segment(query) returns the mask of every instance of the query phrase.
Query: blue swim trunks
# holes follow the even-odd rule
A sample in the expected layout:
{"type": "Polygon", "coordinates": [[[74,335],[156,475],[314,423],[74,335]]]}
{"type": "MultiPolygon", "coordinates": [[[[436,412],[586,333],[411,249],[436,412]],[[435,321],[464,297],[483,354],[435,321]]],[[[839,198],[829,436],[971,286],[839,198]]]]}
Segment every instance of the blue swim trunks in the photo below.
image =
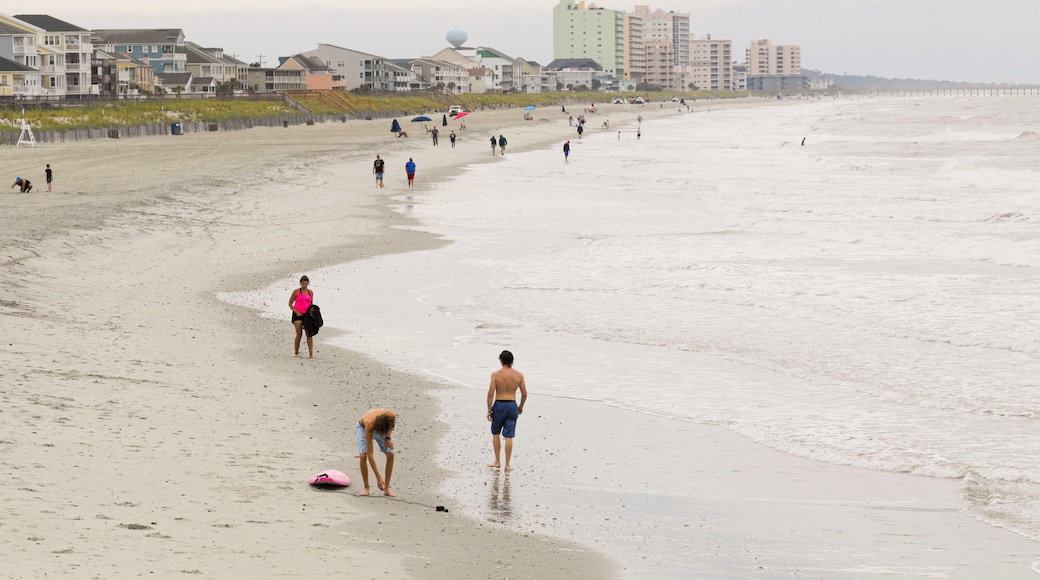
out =
{"type": "MultiPolygon", "coordinates": [[[[365,429],[359,422],[356,428],[356,436],[359,453],[368,453],[365,435],[365,429]]],[[[377,432],[373,432],[373,441],[378,443],[380,450],[385,453],[394,453],[395,449],[392,447],[387,447],[385,437],[377,432]]]]}
{"type": "Polygon", "coordinates": [[[491,431],[493,435],[501,435],[506,438],[514,438],[516,423],[519,413],[516,401],[496,401],[492,408],[492,418],[491,431]]]}

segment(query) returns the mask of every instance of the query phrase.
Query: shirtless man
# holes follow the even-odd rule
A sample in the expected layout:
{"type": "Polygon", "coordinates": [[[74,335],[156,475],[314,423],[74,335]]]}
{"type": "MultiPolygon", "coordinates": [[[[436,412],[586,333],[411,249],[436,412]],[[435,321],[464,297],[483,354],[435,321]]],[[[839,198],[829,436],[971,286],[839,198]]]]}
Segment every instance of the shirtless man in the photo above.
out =
{"type": "Polygon", "coordinates": [[[386,496],[397,497],[391,492],[390,484],[393,468],[395,451],[391,437],[392,432],[395,427],[396,414],[388,409],[372,409],[365,413],[358,423],[356,429],[360,466],[364,487],[361,496],[368,496],[370,491],[368,468],[370,464],[376,478],[378,489],[382,490],[386,496]],[[373,447],[373,441],[377,442],[386,456],[385,469],[385,480],[379,473],[374,456],[374,452],[369,452],[373,447]]]}
{"type": "Polygon", "coordinates": [[[497,468],[501,467],[500,458],[501,446],[500,433],[505,439],[505,468],[507,472],[512,470],[510,462],[517,418],[522,413],[527,396],[526,384],[522,373],[512,368],[513,356],[510,351],[504,350],[499,357],[502,368],[492,373],[487,398],[488,413],[487,418],[491,423],[495,461],[487,466],[497,468]],[[518,407],[516,401],[516,392],[519,388],[521,399],[518,407]]]}

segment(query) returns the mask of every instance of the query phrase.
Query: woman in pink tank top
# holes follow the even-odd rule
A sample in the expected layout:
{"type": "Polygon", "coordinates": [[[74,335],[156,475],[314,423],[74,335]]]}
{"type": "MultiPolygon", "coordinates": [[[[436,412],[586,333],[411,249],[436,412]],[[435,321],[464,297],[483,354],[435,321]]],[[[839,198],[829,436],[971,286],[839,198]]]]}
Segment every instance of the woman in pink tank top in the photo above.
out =
{"type": "MultiPolygon", "coordinates": [[[[309,290],[309,280],[307,276],[302,276],[300,280],[300,288],[294,290],[289,299],[289,306],[292,311],[292,321],[296,332],[294,348],[294,356],[299,356],[300,345],[303,334],[303,319],[307,311],[313,303],[313,291],[309,290]]],[[[313,338],[307,335],[307,344],[310,358],[314,359],[313,338]]]]}

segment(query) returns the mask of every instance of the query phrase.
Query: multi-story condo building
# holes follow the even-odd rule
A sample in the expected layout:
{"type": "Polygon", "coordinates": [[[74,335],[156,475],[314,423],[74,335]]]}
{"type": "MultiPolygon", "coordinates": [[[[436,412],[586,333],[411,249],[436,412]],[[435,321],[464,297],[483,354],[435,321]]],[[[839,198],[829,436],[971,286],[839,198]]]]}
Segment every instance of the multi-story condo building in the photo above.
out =
{"type": "Polygon", "coordinates": [[[617,78],[625,78],[625,15],[623,11],[600,8],[593,4],[586,5],[585,1],[561,0],[553,10],[553,51],[554,59],[591,59],[601,66],[606,75],[617,78]]]}
{"type": "Polygon", "coordinates": [[[441,90],[454,93],[465,93],[469,92],[470,77],[469,72],[469,67],[445,61],[428,58],[418,58],[410,61],[410,67],[423,86],[430,89],[441,90]]]}
{"type": "Polygon", "coordinates": [[[42,37],[44,47],[52,53],[45,56],[46,66],[54,66],[49,72],[54,74],[48,78],[46,72],[43,81],[46,88],[64,87],[65,95],[84,95],[95,94],[99,91],[91,83],[91,61],[93,50],[90,31],[47,15],[15,15],[17,19],[30,24],[44,31],[42,37]],[[60,79],[54,78],[63,73],[64,78],[60,79]],[[63,68],[58,64],[63,61],[63,68]]]}
{"type": "Polygon", "coordinates": [[[305,56],[317,58],[328,66],[334,76],[334,84],[349,90],[359,89],[377,91],[396,91],[399,81],[399,67],[386,58],[330,44],[319,43],[317,49],[305,52],[305,56]]]}
{"type": "Polygon", "coordinates": [[[157,73],[186,72],[187,58],[184,33],[182,29],[109,29],[109,30],[93,30],[93,42],[108,53],[123,53],[138,59],[146,59],[157,73]]]}
{"type": "Polygon", "coordinates": [[[768,39],[752,41],[746,53],[746,60],[748,67],[748,75],[801,75],[801,62],[800,45],[775,45],[768,39]]]}
{"type": "MultiPolygon", "coordinates": [[[[673,70],[670,85],[660,85],[665,88],[683,90],[687,88],[691,81],[690,68],[690,18],[688,14],[659,9],[652,11],[645,5],[636,5],[634,14],[642,16],[643,20],[643,38],[645,45],[667,43],[671,44],[671,53],[673,70]]],[[[654,51],[659,55],[660,49],[654,51]]]]}
{"type": "Polygon", "coordinates": [[[734,90],[732,71],[732,42],[728,40],[714,40],[709,34],[703,39],[696,39],[691,34],[690,43],[690,53],[691,81],[698,89],[707,90],[734,90]]]}
{"type": "Polygon", "coordinates": [[[624,78],[638,83],[643,81],[646,74],[645,22],[642,14],[630,13],[625,15],[625,40],[624,44],[625,64],[625,71],[624,78]]]}
{"type": "Polygon", "coordinates": [[[674,47],[671,42],[666,41],[646,42],[646,73],[644,79],[646,83],[668,89],[678,89],[678,81],[676,77],[676,68],[674,64],[674,47]]]}

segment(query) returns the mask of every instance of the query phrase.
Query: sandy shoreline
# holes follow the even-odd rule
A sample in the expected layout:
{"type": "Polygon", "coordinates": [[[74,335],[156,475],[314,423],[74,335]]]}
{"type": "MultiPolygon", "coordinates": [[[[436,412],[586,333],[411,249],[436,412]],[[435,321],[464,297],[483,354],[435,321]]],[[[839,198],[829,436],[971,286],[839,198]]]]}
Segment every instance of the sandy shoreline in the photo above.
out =
{"type": "MultiPolygon", "coordinates": [[[[417,184],[448,177],[466,164],[490,158],[489,135],[506,133],[513,152],[574,138],[560,112],[547,110],[525,124],[518,110],[471,114],[454,151],[443,133],[437,149],[415,131],[409,139],[394,139],[382,121],[80,143],[0,150],[6,171],[34,180],[34,193],[3,195],[2,255],[4,295],[0,310],[8,344],[4,350],[0,460],[7,474],[0,496],[0,558],[11,578],[53,574],[107,577],[146,573],[286,577],[345,570],[362,577],[611,577],[617,569],[601,553],[543,536],[494,529],[458,515],[435,512],[437,483],[445,476],[433,461],[433,448],[445,427],[433,420],[437,403],[423,393],[437,386],[391,370],[364,357],[317,343],[318,361],[293,359],[289,321],[271,321],[216,299],[218,292],[250,290],[321,267],[374,255],[431,247],[436,239],[401,227],[408,222],[386,206],[404,190],[403,163],[412,156],[419,165],[417,184]],[[357,474],[352,424],[366,408],[386,405],[400,412],[398,445],[403,448],[393,482],[402,501],[354,498],[354,486],[339,495],[317,494],[303,483],[313,472],[332,467],[357,474]],[[375,189],[369,169],[375,152],[388,160],[387,190],[375,189]],[[41,175],[45,162],[55,169],[55,192],[47,193],[41,175]]],[[[608,115],[613,124],[669,111],[629,109],[590,116],[591,131],[608,115]]],[[[312,278],[318,304],[330,289],[312,278]]]]}

